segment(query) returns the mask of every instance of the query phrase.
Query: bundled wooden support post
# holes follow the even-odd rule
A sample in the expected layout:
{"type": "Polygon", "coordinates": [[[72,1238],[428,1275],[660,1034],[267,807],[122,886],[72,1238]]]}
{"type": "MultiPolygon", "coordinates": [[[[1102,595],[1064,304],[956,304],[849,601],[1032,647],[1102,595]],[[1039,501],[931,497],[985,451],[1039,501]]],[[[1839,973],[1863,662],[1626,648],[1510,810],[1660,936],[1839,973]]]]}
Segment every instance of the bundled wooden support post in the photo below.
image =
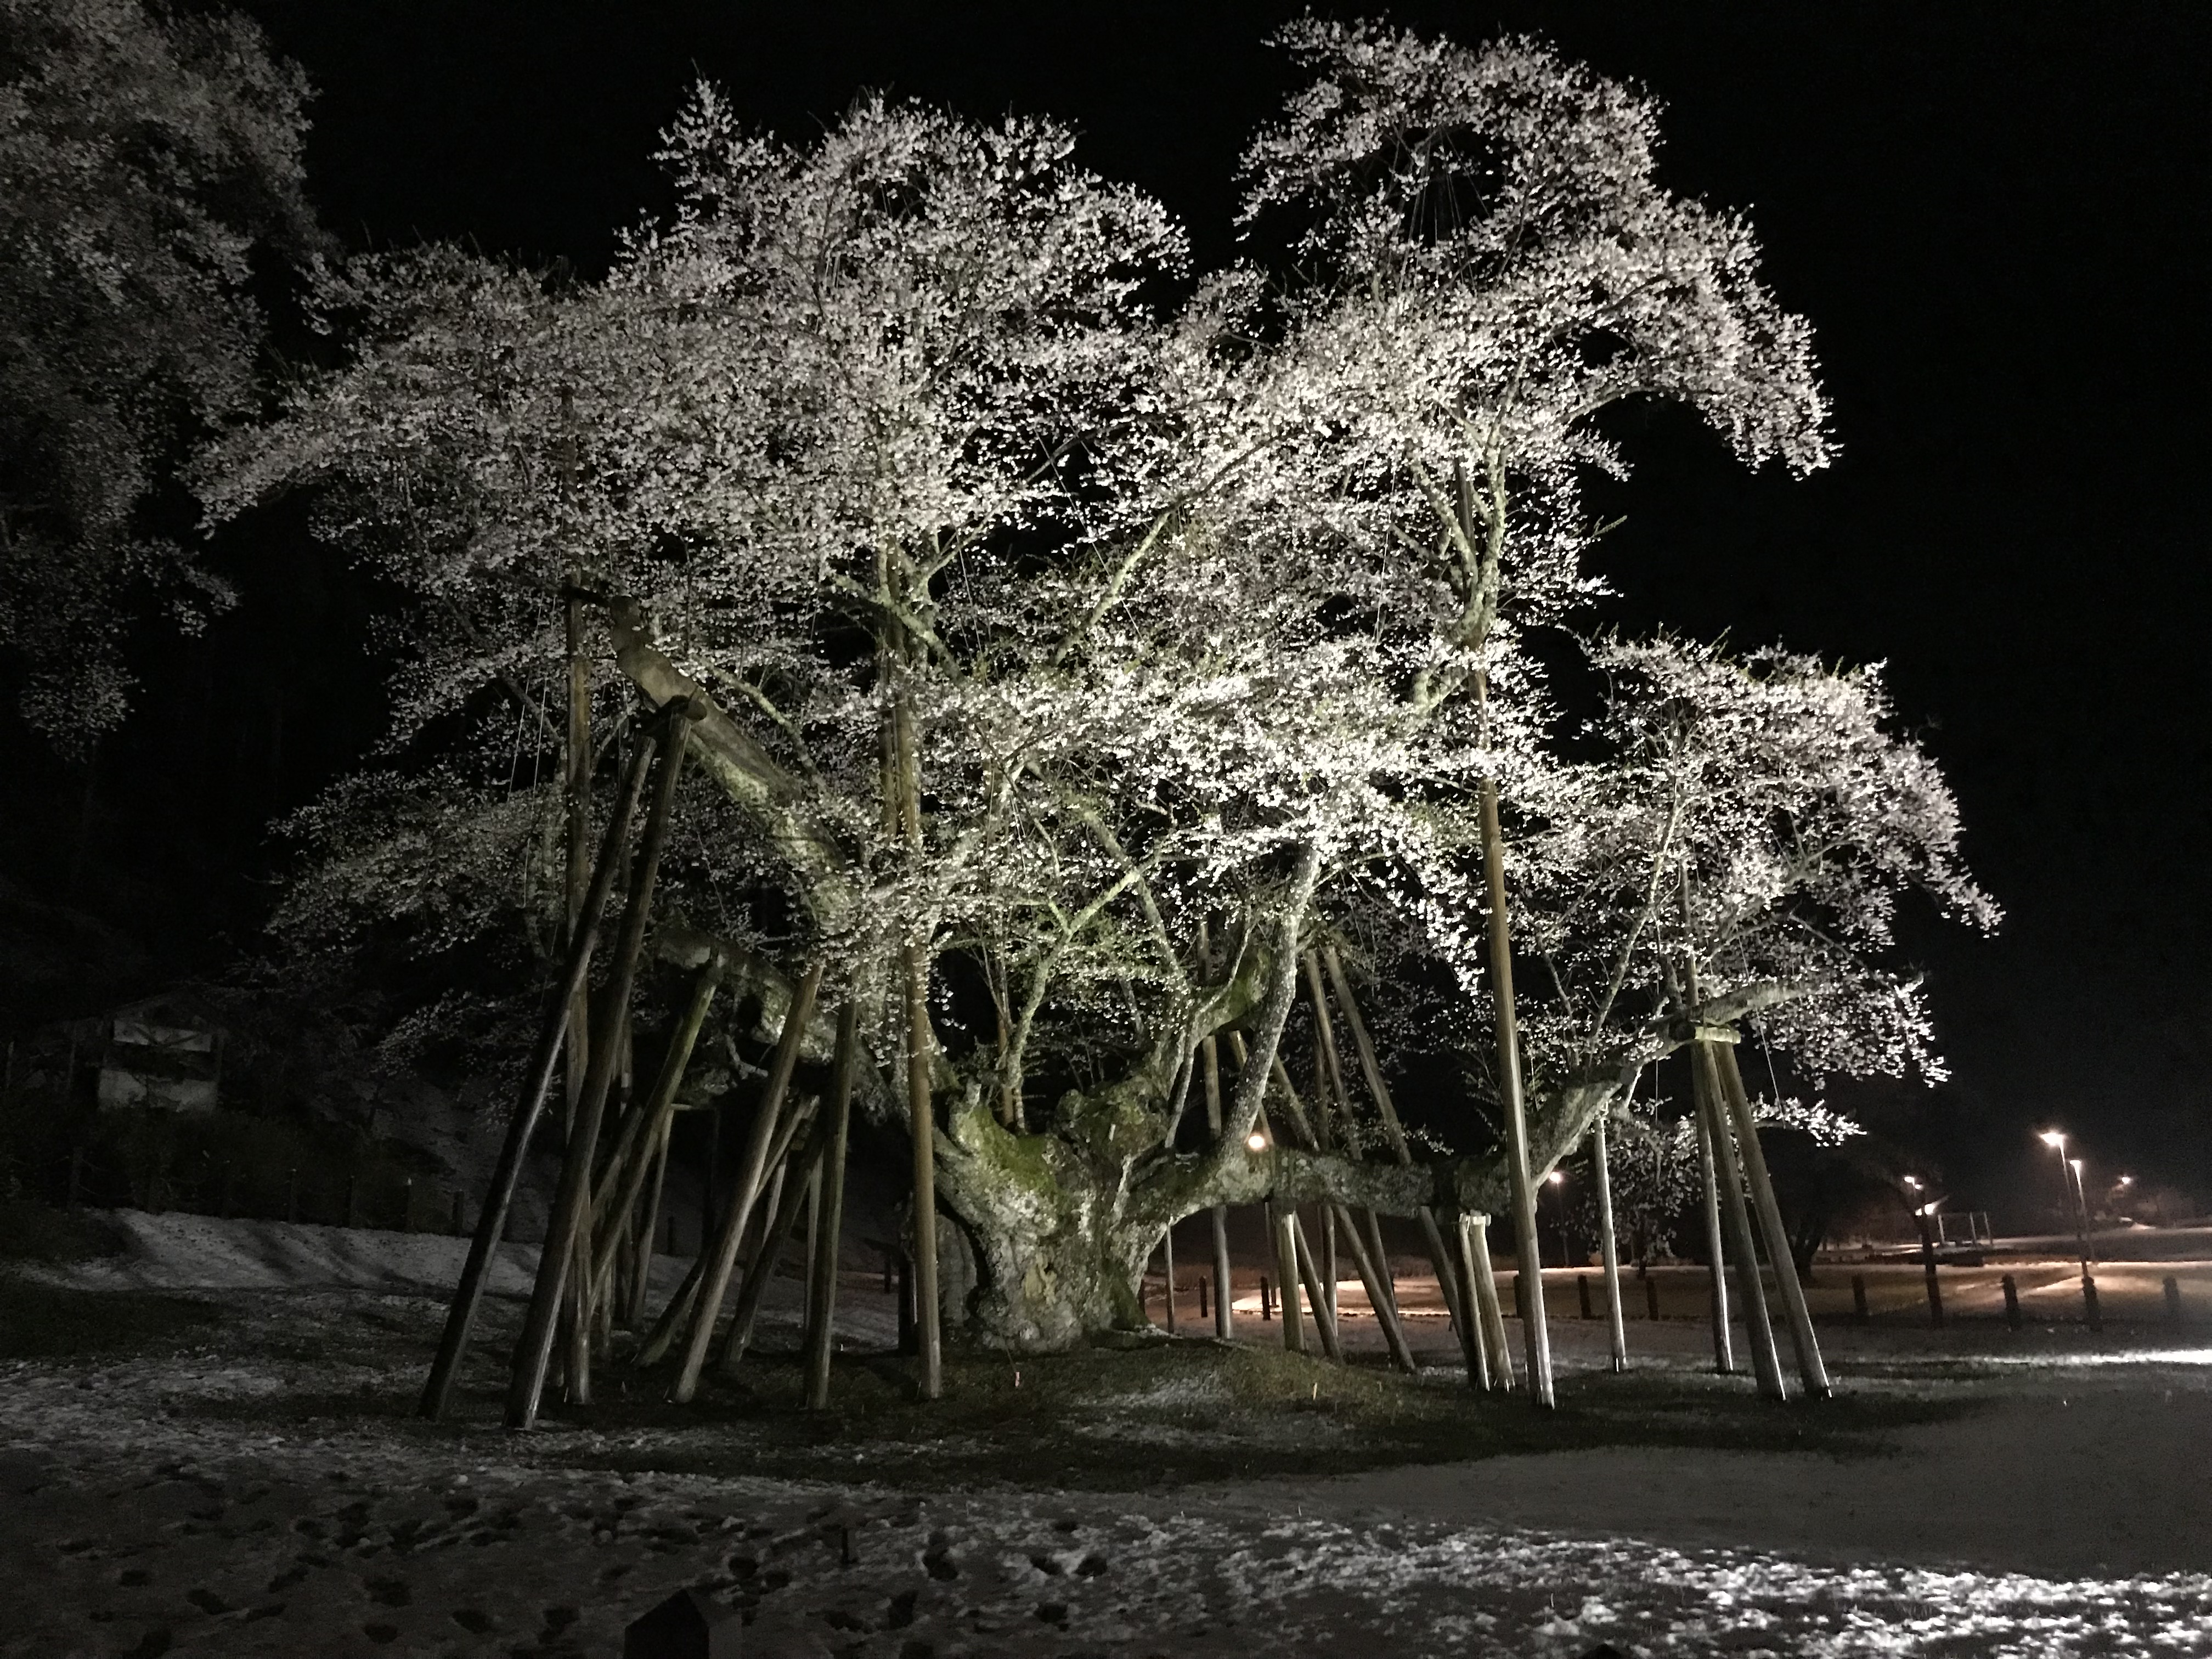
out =
{"type": "MultiPolygon", "coordinates": [[[[627,1120],[593,1199],[592,1237],[596,1241],[592,1279],[597,1295],[608,1291],[622,1241],[635,1236],[635,1218],[641,1198],[650,1188],[655,1194],[680,1090],[700,1034],[719,989],[725,968],[720,952],[712,954],[695,981],[691,996],[671,1039],[670,1047],[647,1098],[627,1120]]],[[[632,1290],[633,1305],[642,1302],[641,1287],[647,1271],[641,1271],[632,1290]]],[[[645,1236],[643,1267],[650,1270],[650,1231],[645,1236]]]]}
{"type": "MultiPolygon", "coordinates": [[[[1414,1161],[1391,1094],[1381,1073],[1374,1045],[1334,945],[1322,947],[1322,959],[1352,1034],[1363,1077],[1378,1108],[1393,1153],[1401,1166],[1410,1166],[1414,1161]]],[[[1422,1206],[1419,1216],[1425,1247],[1472,1379],[1481,1366],[1481,1337],[1468,1289],[1463,1283],[1431,1206],[1422,1206]]],[[[1395,1308],[1395,1289],[1389,1285],[1388,1261],[1378,1226],[1372,1226],[1370,1243],[1395,1308]]]]}
{"type": "Polygon", "coordinates": [[[1296,1248],[1291,1230],[1293,1219],[1288,1206],[1271,1198],[1267,1203],[1266,1212],[1274,1254],[1284,1347],[1289,1352],[1304,1353],[1304,1346],[1297,1284],[1296,1248]]]}
{"type": "Polygon", "coordinates": [[[1747,1176],[1755,1212],[1789,1322],[1800,1376],[1807,1398],[1829,1398],[1832,1389],[1793,1255],[1757,1133],[1757,1125],[1732,1045],[1714,1044],[1720,1081],[1747,1176]]]}
{"type": "MultiPolygon", "coordinates": [[[[1212,1316],[1216,1339],[1225,1341],[1233,1338],[1232,1284],[1227,1230],[1227,1206],[1216,1204],[1209,1211],[1214,1276],[1212,1316]]],[[[1201,1042],[1200,1053],[1210,1144],[1218,1145],[1223,1133],[1224,1121],[1217,1037],[1209,1033],[1201,1042]]],[[[1199,950],[1203,971],[1210,976],[1212,969],[1209,933],[1202,918],[1199,928],[1199,950]]]]}
{"type": "Polygon", "coordinates": [[[431,1370],[417,1407],[419,1414],[434,1421],[443,1417],[467,1348],[488,1280],[493,1253],[505,1236],[515,1189],[530,1142],[541,1120],[580,991],[586,986],[605,908],[646,775],[647,750],[641,744],[626,771],[592,872],[578,926],[572,932],[562,976],[531,1060],[483,1206],[431,1370]]]}
{"type": "Polygon", "coordinates": [[[1477,1364],[1469,1373],[1470,1385],[1486,1390],[1510,1391],[1514,1385],[1514,1371],[1487,1238],[1488,1216],[1463,1212],[1457,1219],[1461,1252],[1478,1323],[1477,1364]]]}
{"type": "Polygon", "coordinates": [[[805,1404],[810,1410],[825,1410],[829,1403],[838,1261],[849,1138],[850,1109],[858,1062],[860,1006],[857,996],[848,994],[840,1012],[828,1124],[828,1148],[822,1186],[823,1203],[819,1228],[815,1241],[816,1258],[809,1283],[805,1404]]]}
{"type": "MultiPolygon", "coordinates": [[[[1313,1146],[1316,1152],[1326,1155],[1335,1150],[1331,1125],[1332,1103],[1349,1133],[1352,1121],[1351,1106],[1332,1018],[1319,968],[1317,951],[1307,951],[1301,964],[1316,1025],[1316,1092],[1313,1146]]],[[[1319,1263],[1324,1298],[1332,1322],[1336,1316],[1337,1232],[1335,1207],[1325,1206],[1321,1220],[1319,1263]]]]}
{"type": "Polygon", "coordinates": [[[1592,1154],[1598,1194],[1601,1251],[1609,1326],[1611,1369],[1617,1373],[1627,1370],[1625,1323],[1609,1176],[1607,1120],[1600,1115],[1592,1136],[1592,1154]]]}
{"type": "Polygon", "coordinates": [[[1747,1335],[1760,1393],[1778,1400],[1788,1398],[1761,1280],[1757,1252],[1745,1200],[1742,1175],[1723,1109],[1717,1065],[1711,1052],[1712,1044],[1701,1038],[1692,1042],[1698,1109],[1704,1115],[1713,1150],[1729,1247],[1736,1258],[1738,1290],[1744,1306],[1747,1335]]]}
{"type": "Polygon", "coordinates": [[[827,1120],[817,1116],[805,1145],[791,1156],[784,1180],[775,1189],[782,1195],[764,1206],[765,1225],[753,1259],[748,1267],[717,1364],[718,1375],[726,1378],[734,1375],[741,1364],[761,1305],[778,1270],[783,1251],[799,1221],[811,1179],[827,1152],[829,1138],[827,1120]]]}
{"type": "Polygon", "coordinates": [[[679,1291],[640,1354],[640,1364],[654,1364],[687,1316],[690,1322],[678,1372],[669,1396],[676,1403],[688,1402],[695,1395],[745,1231],[765,1181],[770,1152],[823,971],[819,963],[809,966],[793,989],[746,1150],[744,1164],[710,1245],[695,1266],[691,1295],[679,1291]]]}
{"type": "MultiPolygon", "coordinates": [[[[1716,1372],[1723,1376],[1735,1372],[1716,1156],[1711,1133],[1702,1105],[1693,1107],[1692,1117],[1700,1170],[1703,1216],[1709,1265],[1709,1304],[1716,1372]]],[[[1695,1055],[1692,1055],[1693,1100],[1698,1097],[1695,1055]]]]}
{"type": "MultiPolygon", "coordinates": [[[[1480,807],[1487,896],[1489,963],[1496,1015],[1501,1113],[1504,1124],[1519,1278],[1534,1281],[1522,1324],[1530,1394],[1547,1409],[1555,1404],[1547,1324],[1541,1285],[1541,1261],[1521,1073],[1498,793],[1494,778],[1485,777],[1480,786],[1480,807]]],[[[1479,697],[1484,694],[1485,680],[1480,672],[1474,677],[1479,697]]]]}
{"type": "MultiPolygon", "coordinates": [[[[588,1243],[589,1189],[601,1119],[619,1052],[617,1043],[599,1044],[592,1054],[556,1191],[532,1294],[510,1378],[505,1416],[509,1428],[526,1428],[535,1422],[553,1344],[562,1296],[582,1244],[588,1243]]],[[[689,738],[690,708],[672,703],[659,741],[655,790],[617,945],[606,995],[611,1008],[628,1007],[689,738]]],[[[584,1377],[572,1375],[572,1387],[585,1387],[584,1377]]]]}

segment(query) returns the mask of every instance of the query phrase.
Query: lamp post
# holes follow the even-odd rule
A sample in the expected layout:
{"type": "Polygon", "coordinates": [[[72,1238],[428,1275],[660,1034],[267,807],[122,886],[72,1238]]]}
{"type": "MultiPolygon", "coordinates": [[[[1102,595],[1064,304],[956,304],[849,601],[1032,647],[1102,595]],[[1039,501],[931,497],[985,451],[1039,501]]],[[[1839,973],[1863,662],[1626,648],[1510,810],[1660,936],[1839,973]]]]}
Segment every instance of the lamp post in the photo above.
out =
{"type": "Polygon", "coordinates": [[[2089,1277],[2092,1258],[2087,1231],[2086,1202],[2081,1194],[2081,1160],[2067,1158],[2065,1146],[2068,1137],[2062,1132],[2052,1130],[2040,1133],[2039,1138],[2057,1153],[2062,1167],[2062,1182],[2070,1183],[2069,1195],[2075,1199],[2077,1218],[2077,1232],[2082,1274],[2086,1283],[2089,1277]]]}
{"type": "Polygon", "coordinates": [[[1561,1245],[1563,1268],[1571,1267],[1563,1194],[1560,1191],[1566,1179],[1565,1172],[1555,1169],[1546,1177],[1546,1185],[1554,1197],[1555,1221],[1561,1245]]]}
{"type": "Polygon", "coordinates": [[[2090,1237],[2084,1177],[2084,1163],[2081,1158],[2068,1160],[2073,1174],[2083,1271],[2085,1277],[2094,1262],[2094,1249],[2090,1237]]]}

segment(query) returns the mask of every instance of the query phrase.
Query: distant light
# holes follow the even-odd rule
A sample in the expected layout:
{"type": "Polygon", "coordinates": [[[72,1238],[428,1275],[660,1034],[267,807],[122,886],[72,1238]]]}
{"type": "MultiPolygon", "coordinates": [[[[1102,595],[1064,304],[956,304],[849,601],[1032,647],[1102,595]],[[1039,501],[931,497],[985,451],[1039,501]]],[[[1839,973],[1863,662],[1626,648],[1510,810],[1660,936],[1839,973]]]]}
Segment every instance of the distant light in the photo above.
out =
{"type": "Polygon", "coordinates": [[[1248,1147],[1255,1152],[1266,1151],[1268,1143],[1266,1136],[1261,1133],[1255,1130],[1249,1135],[1247,1142],[1248,1147]]]}
{"type": "Polygon", "coordinates": [[[2133,1179],[2131,1176],[2126,1175],[2121,1175],[2118,1179],[2117,1184],[2122,1187],[2126,1187],[2133,1184],[2133,1179]]]}
{"type": "Polygon", "coordinates": [[[2077,1176],[2082,1172],[2084,1165],[2083,1160],[2080,1158],[2068,1160],[2077,1176]]]}
{"type": "Polygon", "coordinates": [[[1547,1176],[1548,1183],[1556,1187],[1564,1183],[1566,1177],[1562,1171],[1554,1170],[1547,1176]]]}
{"type": "Polygon", "coordinates": [[[1909,1175],[1901,1177],[1905,1185],[1917,1191],[1923,1184],[1918,1178],[1909,1175]]]}
{"type": "Polygon", "coordinates": [[[1941,1200],[1935,1200],[1921,1206],[1917,1212],[1924,1216],[1931,1216],[1937,1212],[1941,1200]]]}
{"type": "Polygon", "coordinates": [[[2063,1133],[2052,1130],[2041,1133],[2039,1137],[2044,1143],[2054,1148],[2062,1148],[2067,1138],[2063,1133]]]}

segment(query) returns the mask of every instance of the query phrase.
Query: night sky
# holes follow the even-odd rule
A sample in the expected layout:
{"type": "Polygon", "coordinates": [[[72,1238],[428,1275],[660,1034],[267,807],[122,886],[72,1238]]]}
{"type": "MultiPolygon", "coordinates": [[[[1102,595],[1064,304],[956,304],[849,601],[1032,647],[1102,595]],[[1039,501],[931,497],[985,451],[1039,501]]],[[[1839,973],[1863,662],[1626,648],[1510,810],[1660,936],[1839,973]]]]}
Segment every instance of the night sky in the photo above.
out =
{"type": "MultiPolygon", "coordinates": [[[[2010,915],[1996,940],[1914,924],[1954,1073],[1923,1134],[1960,1188],[1990,1202],[2033,1175],[2030,1128],[2061,1122],[2100,1169],[2212,1191],[2208,758],[2204,489],[2211,365],[2211,30],[2197,7],[2123,4],[1719,5],[1391,5],[1389,18],[1469,40],[1526,30],[1662,99],[1669,182],[1753,217],[1778,294],[1814,322],[1843,459],[1809,483],[1741,473],[1712,439],[1674,417],[1650,418],[1630,434],[1640,475],[1617,499],[1630,521],[1607,545],[1619,620],[1887,664],[1899,708],[1946,767],[1964,803],[1972,864],[2010,915]]],[[[616,228],[665,198],[647,155],[695,73],[720,80],[758,123],[799,137],[872,86],[987,116],[1050,112],[1081,127],[1089,165],[1152,190],[1186,220],[1202,264],[1230,252],[1235,157],[1293,78],[1261,38],[1300,8],[1220,5],[350,5],[316,1],[246,6],[318,84],[309,186],[331,228],[352,246],[471,235],[484,249],[601,269],[616,228]]],[[[267,813],[305,799],[374,733],[374,666],[343,635],[374,597],[272,520],[230,550],[247,607],[196,646],[148,647],[149,710],[113,745],[112,779],[85,815],[80,781],[8,742],[26,809],[9,854],[42,892],[66,879],[57,849],[80,820],[90,825],[99,908],[191,881],[198,908],[167,892],[155,959],[204,967],[266,898],[267,813]]]]}

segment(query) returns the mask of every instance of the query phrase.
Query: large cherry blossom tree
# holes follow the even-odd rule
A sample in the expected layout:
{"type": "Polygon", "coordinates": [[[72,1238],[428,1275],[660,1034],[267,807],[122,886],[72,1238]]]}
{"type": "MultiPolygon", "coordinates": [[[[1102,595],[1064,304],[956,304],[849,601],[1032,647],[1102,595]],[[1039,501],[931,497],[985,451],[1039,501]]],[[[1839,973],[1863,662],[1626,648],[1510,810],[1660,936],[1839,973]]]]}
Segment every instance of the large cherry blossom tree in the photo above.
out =
{"type": "MultiPolygon", "coordinates": [[[[1315,77],[1246,157],[1251,222],[1286,228],[1292,280],[1243,264],[1191,282],[1181,235],[1158,204],[1079,169],[1068,131],[1043,120],[978,125],[915,106],[867,100],[804,148],[751,134],[703,87],[666,135],[681,208],[635,230],[604,281],[560,284],[449,248],[358,262],[323,295],[351,359],[298,393],[277,422],[210,454],[204,489],[218,515],[295,487],[317,490],[322,526],[413,596],[391,764],[307,815],[323,859],[295,890],[287,926],[332,950],[397,921],[428,951],[500,934],[558,945],[563,709],[584,672],[605,764],[627,710],[689,701],[697,764],[666,864],[665,909],[745,950],[764,1009],[822,964],[821,1055],[840,1000],[855,1000],[873,1109],[929,1128],[955,1316],[997,1342],[1048,1348],[1136,1318],[1135,1278],[1166,1224],[1212,1204],[1328,1196],[1392,1212],[1502,1207],[1497,1148],[1448,1165],[1245,1143],[1263,1109],[1309,945],[1341,939],[1358,980],[1415,963],[1462,1028],[1482,1014],[1477,781],[1504,790],[1528,951],[1557,963],[1558,1001],[1531,1014],[1536,1158],[1560,1157],[1689,1013],[1837,1033],[1807,975],[1864,987],[1879,927],[1814,952],[1780,921],[1812,874],[1721,875],[1735,819],[1668,830],[1666,769],[1627,726],[1604,764],[1562,759],[1530,639],[1601,594],[1582,485],[1627,465],[1600,417],[1626,398],[1687,404],[1748,463],[1817,466],[1827,453],[1806,330],[1764,290],[1747,229],[1657,185],[1650,102],[1524,41],[1475,50],[1378,28],[1303,23],[1284,40],[1315,77]],[[1712,1006],[1686,1011],[1662,994],[1687,867],[1712,1006]],[[1192,1107],[1210,1038],[1246,1040],[1216,1127],[1192,1107]]],[[[1858,890],[1891,892],[1929,872],[1868,867],[1858,890]]],[[[1838,1041],[1820,1053],[1856,1065],[1874,1051],[1838,1041]]],[[[1808,775],[1850,746],[1793,759],[1808,775]]]]}

